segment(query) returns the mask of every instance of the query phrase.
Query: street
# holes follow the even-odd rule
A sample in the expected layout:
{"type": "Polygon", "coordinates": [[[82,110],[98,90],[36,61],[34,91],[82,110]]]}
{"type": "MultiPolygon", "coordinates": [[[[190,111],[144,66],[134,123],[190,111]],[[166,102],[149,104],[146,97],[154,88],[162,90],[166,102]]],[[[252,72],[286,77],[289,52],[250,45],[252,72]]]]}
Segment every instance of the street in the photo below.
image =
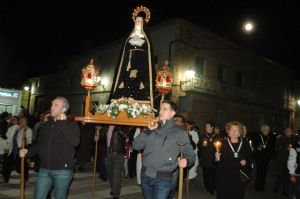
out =
{"type": "MultiPolygon", "coordinates": [[[[76,172],[74,179],[72,183],[68,198],[73,199],[91,199],[95,198],[100,199],[112,198],[110,195],[110,191],[108,182],[100,180],[97,175],[96,182],[96,190],[93,196],[92,191],[92,180],[93,176],[92,171],[92,163],[87,163],[86,167],[84,172],[76,172]]],[[[260,199],[288,199],[286,197],[278,193],[278,194],[273,193],[274,181],[275,180],[273,171],[270,171],[267,180],[266,192],[255,192],[254,188],[253,181],[247,185],[245,199],[253,199],[251,198],[260,199]]],[[[20,192],[19,178],[19,174],[13,171],[9,184],[0,184],[0,199],[18,199],[20,192]]],[[[139,199],[143,198],[140,186],[136,185],[136,179],[123,179],[120,199],[139,199]]],[[[189,184],[190,192],[189,190],[188,198],[193,199],[199,198],[202,199],[212,199],[217,197],[208,193],[204,191],[202,180],[201,167],[198,167],[198,175],[196,180],[194,184],[189,184]]],[[[34,194],[35,173],[31,169],[29,181],[25,185],[25,199],[33,199],[34,197],[33,192],[34,194]]],[[[186,187],[184,187],[183,198],[186,199],[186,187]]],[[[270,169],[274,168],[274,162],[271,162],[270,169]]],[[[235,187],[232,187],[233,192],[235,187]]],[[[55,198],[52,192],[53,197],[51,198],[55,198]]]]}

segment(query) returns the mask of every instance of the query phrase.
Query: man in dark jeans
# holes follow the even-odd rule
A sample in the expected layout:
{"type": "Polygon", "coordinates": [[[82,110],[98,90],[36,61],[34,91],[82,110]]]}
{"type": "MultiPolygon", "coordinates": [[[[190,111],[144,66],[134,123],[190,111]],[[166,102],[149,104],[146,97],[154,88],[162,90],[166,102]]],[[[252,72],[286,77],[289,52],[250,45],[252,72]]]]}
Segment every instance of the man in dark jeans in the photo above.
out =
{"type": "Polygon", "coordinates": [[[52,102],[51,111],[51,115],[49,115],[48,119],[41,128],[39,137],[36,143],[28,149],[20,149],[20,157],[27,155],[28,158],[38,155],[40,159],[40,167],[37,178],[35,188],[34,198],[40,199],[41,198],[46,198],[53,185],[55,192],[55,198],[66,199],[71,182],[73,178],[75,166],[75,147],[79,144],[80,138],[80,133],[79,128],[76,122],[67,119],[66,113],[69,108],[69,102],[63,97],[57,97],[52,102]]]}
{"type": "Polygon", "coordinates": [[[170,101],[164,101],[161,103],[160,114],[159,112],[160,121],[150,122],[147,129],[136,138],[133,143],[133,149],[140,150],[144,149],[144,156],[141,174],[141,182],[143,194],[145,199],[167,199],[173,187],[173,172],[178,166],[182,168],[186,167],[188,165],[193,165],[195,160],[195,154],[191,145],[187,134],[181,127],[177,126],[174,118],[177,108],[176,104],[170,101]],[[180,155],[181,148],[182,146],[183,158],[181,159],[177,157],[180,155]]]}

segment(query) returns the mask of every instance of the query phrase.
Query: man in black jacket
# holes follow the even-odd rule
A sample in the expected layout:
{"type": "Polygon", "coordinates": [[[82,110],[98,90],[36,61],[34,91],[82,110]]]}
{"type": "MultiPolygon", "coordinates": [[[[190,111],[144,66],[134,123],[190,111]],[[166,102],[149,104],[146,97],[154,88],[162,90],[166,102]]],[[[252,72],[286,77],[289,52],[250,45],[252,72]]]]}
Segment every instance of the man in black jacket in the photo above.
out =
{"type": "Polygon", "coordinates": [[[24,157],[27,153],[28,158],[38,155],[40,159],[40,169],[37,177],[34,198],[46,198],[49,191],[53,184],[55,191],[55,198],[63,199],[67,198],[68,190],[70,186],[75,166],[75,147],[79,144],[80,136],[78,124],[72,121],[68,121],[65,113],[69,108],[69,102],[63,97],[57,97],[52,101],[51,114],[45,123],[41,128],[39,137],[36,143],[31,148],[20,150],[20,157],[24,157]]]}

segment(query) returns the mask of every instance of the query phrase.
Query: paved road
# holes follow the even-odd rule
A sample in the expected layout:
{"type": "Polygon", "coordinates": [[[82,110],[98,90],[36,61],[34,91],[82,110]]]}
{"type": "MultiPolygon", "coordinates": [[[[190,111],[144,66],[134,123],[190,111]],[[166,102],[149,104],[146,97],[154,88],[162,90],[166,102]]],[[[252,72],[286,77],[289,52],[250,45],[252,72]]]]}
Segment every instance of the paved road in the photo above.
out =
{"type": "MultiPolygon", "coordinates": [[[[111,198],[110,193],[108,182],[105,182],[97,178],[96,186],[96,190],[93,196],[92,191],[92,168],[91,164],[88,164],[85,172],[79,172],[75,173],[75,177],[72,183],[68,199],[69,198],[72,199],[102,199],[111,198]]],[[[258,193],[254,191],[253,183],[248,184],[246,190],[246,195],[245,199],[284,199],[288,199],[280,194],[275,194],[272,192],[274,183],[274,172],[270,172],[267,180],[268,184],[264,193],[260,192],[258,193]]],[[[9,184],[0,184],[0,199],[15,199],[19,198],[19,174],[13,171],[12,177],[9,184]]],[[[120,199],[141,199],[143,198],[140,187],[136,183],[136,179],[124,179],[122,183],[122,191],[120,199]]],[[[198,169],[198,176],[194,184],[190,184],[189,199],[212,199],[216,198],[216,197],[204,191],[203,186],[201,175],[201,169],[198,169]]],[[[26,184],[25,199],[33,199],[33,195],[35,178],[35,173],[32,171],[30,171],[30,179],[26,184]]],[[[272,168],[274,165],[273,161],[269,167],[272,168]]],[[[184,199],[186,198],[186,194],[184,191],[184,199]]],[[[234,186],[232,189],[234,190],[234,186]]]]}

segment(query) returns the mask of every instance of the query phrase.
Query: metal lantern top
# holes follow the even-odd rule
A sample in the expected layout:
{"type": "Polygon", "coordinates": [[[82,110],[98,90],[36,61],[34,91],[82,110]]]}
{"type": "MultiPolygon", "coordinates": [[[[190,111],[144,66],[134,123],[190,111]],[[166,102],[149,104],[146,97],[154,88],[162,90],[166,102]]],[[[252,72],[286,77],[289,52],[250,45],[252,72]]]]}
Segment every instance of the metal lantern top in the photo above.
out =
{"type": "Polygon", "coordinates": [[[171,92],[173,80],[173,75],[170,68],[167,60],[165,60],[164,65],[158,70],[156,80],[156,87],[159,93],[162,94],[166,94],[170,92],[171,92]]]}
{"type": "Polygon", "coordinates": [[[93,59],[91,59],[89,64],[82,69],[81,80],[81,87],[87,89],[87,90],[91,90],[95,88],[99,82],[100,78],[99,71],[95,68],[93,63],[93,59]]]}

